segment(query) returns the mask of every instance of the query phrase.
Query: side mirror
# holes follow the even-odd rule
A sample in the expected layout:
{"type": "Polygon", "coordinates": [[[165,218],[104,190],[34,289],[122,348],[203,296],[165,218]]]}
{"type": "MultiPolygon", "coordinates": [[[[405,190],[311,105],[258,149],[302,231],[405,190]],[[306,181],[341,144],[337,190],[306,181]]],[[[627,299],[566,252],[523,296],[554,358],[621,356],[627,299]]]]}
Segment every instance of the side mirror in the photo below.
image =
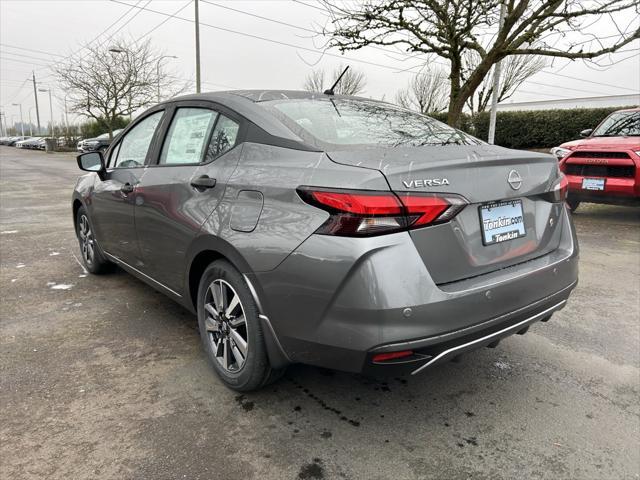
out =
{"type": "Polygon", "coordinates": [[[82,170],[90,172],[96,172],[100,174],[105,171],[105,166],[103,157],[101,152],[87,152],[77,156],[78,167],[82,170]]]}
{"type": "Polygon", "coordinates": [[[583,137],[589,137],[593,131],[593,129],[585,129],[580,132],[580,136],[583,137]]]}

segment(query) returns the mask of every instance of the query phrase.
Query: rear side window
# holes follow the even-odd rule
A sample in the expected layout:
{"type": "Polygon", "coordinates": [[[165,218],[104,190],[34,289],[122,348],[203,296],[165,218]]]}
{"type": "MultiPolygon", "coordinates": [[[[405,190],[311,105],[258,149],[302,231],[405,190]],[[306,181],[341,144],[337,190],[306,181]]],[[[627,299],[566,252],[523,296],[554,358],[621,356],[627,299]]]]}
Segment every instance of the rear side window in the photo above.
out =
{"type": "Polygon", "coordinates": [[[218,114],[214,111],[202,108],[179,108],[173,119],[163,147],[159,164],[196,164],[202,161],[206,146],[218,114]]]}
{"type": "Polygon", "coordinates": [[[114,152],[118,156],[114,156],[115,162],[113,167],[120,168],[143,166],[145,162],[146,156],[157,126],[163,115],[163,110],[150,115],[132,128],[122,139],[119,143],[114,152]]]}
{"type": "Polygon", "coordinates": [[[207,154],[207,161],[211,160],[223,154],[227,151],[234,147],[237,139],[240,124],[221,114],[215,126],[207,154]]]}

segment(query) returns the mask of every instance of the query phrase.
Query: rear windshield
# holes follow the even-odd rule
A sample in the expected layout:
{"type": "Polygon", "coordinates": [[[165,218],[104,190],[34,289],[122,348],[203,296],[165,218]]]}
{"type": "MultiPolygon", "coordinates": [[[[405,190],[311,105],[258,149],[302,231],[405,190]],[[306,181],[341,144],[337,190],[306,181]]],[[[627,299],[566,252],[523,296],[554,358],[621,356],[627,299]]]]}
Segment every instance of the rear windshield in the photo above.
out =
{"type": "Polygon", "coordinates": [[[640,136],[640,112],[635,112],[616,112],[607,117],[595,130],[592,135],[595,136],[640,136]]]}
{"type": "Polygon", "coordinates": [[[285,124],[304,139],[309,140],[316,144],[329,144],[337,147],[360,146],[410,146],[433,145],[468,145],[484,143],[479,140],[431,118],[405,109],[381,102],[349,98],[323,97],[319,98],[265,101],[260,103],[281,119],[285,124]]]}

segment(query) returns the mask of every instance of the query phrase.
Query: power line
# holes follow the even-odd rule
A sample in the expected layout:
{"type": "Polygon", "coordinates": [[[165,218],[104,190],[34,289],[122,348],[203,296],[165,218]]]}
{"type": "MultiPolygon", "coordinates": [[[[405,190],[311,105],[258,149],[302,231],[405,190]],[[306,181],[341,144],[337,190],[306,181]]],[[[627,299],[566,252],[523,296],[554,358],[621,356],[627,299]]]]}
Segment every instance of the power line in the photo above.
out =
{"type": "MultiPolygon", "coordinates": [[[[202,2],[213,6],[231,11],[270,22],[286,26],[309,33],[318,34],[316,30],[289,23],[279,20],[267,17],[224,5],[219,4],[208,0],[201,0],[202,2]]],[[[556,85],[551,85],[531,80],[525,82],[537,85],[576,91],[584,93],[603,94],[599,92],[570,87],[560,87],[556,85]]],[[[376,50],[383,51],[390,54],[398,54],[406,57],[413,56],[403,52],[392,52],[382,47],[370,45],[368,47],[376,50]]],[[[293,0],[295,2],[308,7],[323,11],[323,8],[308,4],[301,1],[293,0]]],[[[611,85],[604,84],[597,82],[591,82],[604,86],[633,91],[633,89],[611,85]]],[[[447,67],[445,63],[433,61],[433,63],[447,67]]],[[[544,71],[540,73],[555,74],[555,72],[550,72],[544,71]]],[[[409,70],[417,67],[411,67],[409,70]]]]}
{"type": "Polygon", "coordinates": [[[47,62],[52,62],[52,60],[44,58],[21,53],[17,53],[8,51],[4,51],[3,50],[2,55],[11,55],[16,56],[22,58],[28,58],[42,61],[47,62]]]}
{"type": "MultiPolygon", "coordinates": [[[[201,25],[218,30],[234,34],[267,42],[314,53],[339,58],[345,60],[345,57],[341,55],[328,52],[319,52],[318,50],[268,38],[239,31],[202,22],[200,22],[201,25]]],[[[378,63],[359,59],[348,58],[349,61],[372,65],[396,71],[398,68],[378,63]]],[[[155,10],[143,7],[135,7],[143,10],[165,16],[169,16],[168,14],[155,10]]],[[[173,18],[194,24],[194,20],[176,16],[173,18]]],[[[119,0],[109,0],[115,3],[127,4],[119,0]]]]}
{"type": "MultiPolygon", "coordinates": [[[[50,56],[65,57],[62,55],[53,53],[41,50],[22,47],[17,46],[3,43],[0,43],[0,45],[6,47],[21,50],[37,53],[45,54],[50,56]]],[[[3,52],[6,53],[10,53],[8,52],[3,52]]]]}
{"type": "Polygon", "coordinates": [[[44,68],[49,68],[52,66],[41,64],[36,62],[32,62],[24,61],[16,59],[0,57],[1,60],[6,61],[10,61],[27,64],[30,65],[37,65],[44,68]]]}
{"type": "Polygon", "coordinates": [[[147,32],[137,39],[138,41],[144,38],[149,35],[167,22],[173,18],[178,18],[175,16],[187,7],[194,1],[192,0],[188,0],[187,3],[180,8],[172,14],[168,14],[169,16],[164,20],[147,32]]]}

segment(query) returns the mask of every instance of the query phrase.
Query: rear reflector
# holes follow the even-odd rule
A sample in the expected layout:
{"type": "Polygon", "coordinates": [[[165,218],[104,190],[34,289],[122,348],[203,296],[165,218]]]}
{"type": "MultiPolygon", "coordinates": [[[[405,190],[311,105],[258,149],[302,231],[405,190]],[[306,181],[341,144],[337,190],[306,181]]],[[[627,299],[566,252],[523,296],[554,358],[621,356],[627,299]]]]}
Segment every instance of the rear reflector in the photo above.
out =
{"type": "Polygon", "coordinates": [[[408,351],[403,351],[383,353],[377,354],[373,356],[372,361],[376,363],[381,362],[412,356],[414,352],[410,350],[406,350],[408,351]]]}
{"type": "Polygon", "coordinates": [[[460,197],[449,194],[428,194],[402,193],[397,195],[391,192],[344,190],[333,190],[311,187],[300,187],[297,192],[304,201],[330,213],[330,217],[315,233],[345,236],[370,236],[427,226],[448,221],[456,215],[468,203],[460,197]]]}

